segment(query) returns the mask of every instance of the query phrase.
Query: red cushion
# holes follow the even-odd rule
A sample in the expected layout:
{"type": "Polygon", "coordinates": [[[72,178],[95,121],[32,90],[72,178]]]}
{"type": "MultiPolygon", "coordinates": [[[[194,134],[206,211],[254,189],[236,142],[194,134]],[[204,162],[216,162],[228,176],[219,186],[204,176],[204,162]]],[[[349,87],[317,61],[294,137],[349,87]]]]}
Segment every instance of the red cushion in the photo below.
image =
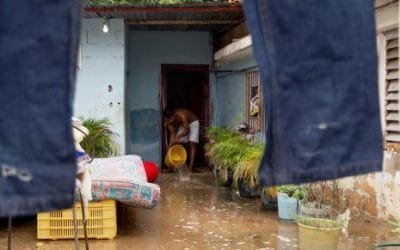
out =
{"type": "Polygon", "coordinates": [[[150,161],[146,161],[144,162],[143,163],[144,167],[147,177],[148,182],[155,182],[158,177],[159,170],[158,166],[154,163],[150,161]]]}

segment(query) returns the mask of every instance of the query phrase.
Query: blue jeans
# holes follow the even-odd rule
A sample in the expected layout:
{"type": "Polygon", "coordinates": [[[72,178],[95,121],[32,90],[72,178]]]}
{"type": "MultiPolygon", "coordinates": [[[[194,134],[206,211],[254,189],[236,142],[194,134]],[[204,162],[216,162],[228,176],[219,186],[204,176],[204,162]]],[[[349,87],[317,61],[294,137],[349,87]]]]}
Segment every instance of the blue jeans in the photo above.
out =
{"type": "Polygon", "coordinates": [[[289,183],[301,183],[362,174],[381,170],[382,162],[383,143],[379,112],[376,44],[373,0],[245,0],[244,4],[245,12],[252,38],[254,55],[258,63],[262,77],[267,121],[266,146],[259,173],[261,185],[265,186],[289,183]]]}
{"type": "Polygon", "coordinates": [[[0,104],[0,217],[34,214],[40,211],[72,207],[73,200],[76,166],[75,154],[72,135],[71,123],[73,88],[76,68],[76,53],[79,42],[80,24],[80,3],[76,0],[39,0],[35,1],[13,0],[5,0],[1,2],[0,17],[0,77],[1,81],[0,104]]]}

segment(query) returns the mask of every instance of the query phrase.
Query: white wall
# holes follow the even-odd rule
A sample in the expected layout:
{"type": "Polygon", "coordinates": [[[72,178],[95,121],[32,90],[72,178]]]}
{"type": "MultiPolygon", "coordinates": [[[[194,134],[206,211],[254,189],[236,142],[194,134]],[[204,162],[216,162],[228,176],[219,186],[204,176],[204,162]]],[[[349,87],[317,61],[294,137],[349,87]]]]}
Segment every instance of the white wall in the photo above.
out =
{"type": "Polygon", "coordinates": [[[79,117],[82,116],[86,118],[102,118],[107,117],[113,125],[112,130],[119,134],[118,142],[121,148],[121,153],[125,154],[125,121],[124,116],[125,104],[124,100],[125,82],[125,27],[123,19],[110,19],[110,30],[107,34],[102,32],[103,19],[84,19],[82,24],[81,43],[81,64],[78,73],[75,95],[74,106],[74,115],[79,117]],[[109,84],[113,89],[109,89],[109,84]]]}

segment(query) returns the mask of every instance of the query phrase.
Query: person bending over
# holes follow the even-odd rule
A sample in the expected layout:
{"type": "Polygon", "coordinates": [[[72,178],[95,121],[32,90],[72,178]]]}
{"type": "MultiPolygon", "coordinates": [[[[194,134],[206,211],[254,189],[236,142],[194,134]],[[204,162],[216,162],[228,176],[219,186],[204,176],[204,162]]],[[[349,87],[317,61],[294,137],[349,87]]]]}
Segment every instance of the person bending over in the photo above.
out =
{"type": "Polygon", "coordinates": [[[193,173],[193,165],[196,154],[196,148],[199,141],[199,121],[196,115],[193,114],[190,110],[186,109],[174,109],[166,108],[163,113],[165,118],[165,125],[168,129],[170,133],[170,138],[168,148],[175,144],[182,143],[189,143],[190,153],[189,170],[193,173]]]}

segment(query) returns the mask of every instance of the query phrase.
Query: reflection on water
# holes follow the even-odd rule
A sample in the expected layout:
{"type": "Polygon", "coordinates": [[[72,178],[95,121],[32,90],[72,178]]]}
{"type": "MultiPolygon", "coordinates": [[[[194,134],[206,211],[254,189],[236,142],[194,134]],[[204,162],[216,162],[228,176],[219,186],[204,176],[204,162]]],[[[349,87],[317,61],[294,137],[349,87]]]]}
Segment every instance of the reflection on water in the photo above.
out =
{"type": "MultiPolygon", "coordinates": [[[[140,209],[124,206],[118,206],[118,237],[113,240],[90,240],[91,249],[183,249],[298,249],[298,229],[295,223],[280,222],[275,211],[266,210],[259,199],[244,199],[239,197],[236,190],[221,189],[216,187],[214,178],[211,173],[191,174],[190,181],[180,182],[177,174],[162,174],[159,180],[162,194],[160,203],[153,209],[140,209]]],[[[373,243],[395,240],[395,236],[390,230],[391,228],[383,224],[359,222],[352,222],[350,225],[348,238],[341,237],[338,249],[368,249],[373,243]]],[[[13,249],[37,249],[41,250],[54,249],[73,249],[73,240],[65,241],[36,241],[35,219],[21,221],[15,225],[13,236],[13,249]]],[[[6,246],[6,236],[5,225],[2,224],[0,234],[0,246],[6,246]]],[[[80,239],[80,249],[84,249],[84,241],[80,239]]]]}
{"type": "Polygon", "coordinates": [[[283,221],[278,224],[278,228],[277,243],[277,249],[294,249],[298,248],[297,230],[297,226],[292,222],[283,221]]]}
{"type": "MultiPolygon", "coordinates": [[[[58,241],[41,241],[36,243],[37,250],[68,250],[75,249],[75,245],[73,240],[64,240],[60,241],[56,240],[58,241]]],[[[89,249],[98,250],[117,250],[117,240],[89,240],[89,249]]],[[[85,243],[83,239],[82,238],[79,242],[79,249],[85,250],[85,243]]]]}

